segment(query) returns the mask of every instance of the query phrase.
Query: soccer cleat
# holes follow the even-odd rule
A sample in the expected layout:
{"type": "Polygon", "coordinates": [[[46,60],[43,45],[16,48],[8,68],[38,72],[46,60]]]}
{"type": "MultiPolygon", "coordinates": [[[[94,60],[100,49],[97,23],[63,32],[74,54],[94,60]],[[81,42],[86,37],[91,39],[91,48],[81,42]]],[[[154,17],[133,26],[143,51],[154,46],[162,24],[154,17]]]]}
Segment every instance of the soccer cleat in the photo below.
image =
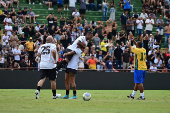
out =
{"type": "Polygon", "coordinates": [[[31,5],[31,3],[28,4],[31,5]]]}
{"type": "Polygon", "coordinates": [[[77,99],[77,96],[72,96],[74,97],[68,98],[71,99],[77,99]]]}
{"type": "Polygon", "coordinates": [[[33,2],[32,4],[34,5],[36,3],[33,2]]]}
{"type": "Polygon", "coordinates": [[[67,12],[69,10],[67,7],[67,12]]]}
{"type": "Polygon", "coordinates": [[[129,98],[134,99],[134,95],[133,97],[131,94],[126,96],[129,98]]]}
{"type": "Polygon", "coordinates": [[[64,10],[66,10],[65,7],[64,10]]]}
{"type": "Polygon", "coordinates": [[[56,94],[56,96],[53,96],[53,99],[59,98],[61,95],[62,94],[56,94]]]}
{"type": "Polygon", "coordinates": [[[145,100],[145,97],[139,96],[141,97],[137,98],[137,100],[145,100]]]}
{"type": "Polygon", "coordinates": [[[35,92],[35,99],[39,99],[39,93],[40,93],[37,89],[35,92]]]}
{"type": "Polygon", "coordinates": [[[42,5],[41,1],[39,4],[40,5],[42,5]]]}
{"type": "Polygon", "coordinates": [[[64,99],[69,99],[69,95],[65,95],[65,96],[59,98],[64,99]]]}

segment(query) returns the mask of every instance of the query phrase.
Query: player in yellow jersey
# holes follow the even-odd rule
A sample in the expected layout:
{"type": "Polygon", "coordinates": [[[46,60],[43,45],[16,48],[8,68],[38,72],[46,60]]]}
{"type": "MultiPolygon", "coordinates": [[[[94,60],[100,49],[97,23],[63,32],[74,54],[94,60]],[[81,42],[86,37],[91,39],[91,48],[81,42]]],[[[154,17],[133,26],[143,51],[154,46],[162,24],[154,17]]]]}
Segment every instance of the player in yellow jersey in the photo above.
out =
{"type": "Polygon", "coordinates": [[[135,38],[133,38],[129,40],[128,47],[130,48],[131,52],[135,53],[134,64],[135,68],[134,73],[134,79],[135,85],[133,93],[127,96],[129,98],[134,99],[136,93],[139,88],[140,92],[140,96],[141,95],[138,99],[139,100],[145,100],[144,93],[143,89],[144,91],[143,83],[144,81],[147,68],[146,63],[146,51],[142,46],[142,42],[140,41],[137,42],[133,39],[135,38]],[[131,47],[131,41],[133,41],[136,46],[137,47],[131,47]]]}

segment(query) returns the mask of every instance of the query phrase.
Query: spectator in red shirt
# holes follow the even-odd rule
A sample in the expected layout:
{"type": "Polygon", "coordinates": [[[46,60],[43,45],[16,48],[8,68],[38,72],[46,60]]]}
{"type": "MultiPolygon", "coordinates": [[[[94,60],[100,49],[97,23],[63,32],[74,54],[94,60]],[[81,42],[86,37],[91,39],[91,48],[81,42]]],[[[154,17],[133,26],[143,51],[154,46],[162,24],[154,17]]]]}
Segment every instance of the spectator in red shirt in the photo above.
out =
{"type": "Polygon", "coordinates": [[[170,19],[170,10],[169,13],[166,14],[166,20],[170,19]]]}

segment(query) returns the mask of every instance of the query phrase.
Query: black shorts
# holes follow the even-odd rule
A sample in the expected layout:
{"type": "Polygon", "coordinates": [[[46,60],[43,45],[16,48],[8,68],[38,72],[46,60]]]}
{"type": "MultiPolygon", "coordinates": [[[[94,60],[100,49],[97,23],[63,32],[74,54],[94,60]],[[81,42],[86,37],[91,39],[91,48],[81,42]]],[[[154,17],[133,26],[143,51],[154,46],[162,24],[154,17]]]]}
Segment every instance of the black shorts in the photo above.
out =
{"type": "Polygon", "coordinates": [[[81,14],[85,14],[86,10],[87,9],[79,9],[79,13],[81,14]]]}
{"type": "Polygon", "coordinates": [[[108,35],[107,36],[107,37],[109,40],[112,39],[112,33],[110,31],[108,35]]]}
{"type": "Polygon", "coordinates": [[[99,35],[99,37],[102,41],[104,37],[103,35],[99,35]]]}
{"type": "Polygon", "coordinates": [[[107,52],[102,50],[102,54],[105,55],[107,55],[107,52]]]}
{"type": "Polygon", "coordinates": [[[146,34],[150,35],[151,33],[152,35],[152,31],[146,30],[146,34]]]}
{"type": "Polygon", "coordinates": [[[161,13],[161,9],[159,9],[157,13],[161,13]]]}
{"type": "MultiPolygon", "coordinates": [[[[70,61],[72,59],[73,55],[67,55],[66,58],[70,61]]],[[[72,50],[67,48],[66,51],[66,53],[73,51],[72,50]]]]}
{"type": "Polygon", "coordinates": [[[64,4],[69,4],[69,0],[64,0],[64,4]]]}
{"type": "Polygon", "coordinates": [[[70,72],[76,74],[77,72],[77,70],[69,68],[66,68],[66,71],[64,72],[69,73],[70,72]]]}
{"type": "Polygon", "coordinates": [[[116,30],[112,30],[112,35],[115,36],[116,36],[116,30]]]}
{"type": "Polygon", "coordinates": [[[47,79],[49,76],[49,80],[55,80],[56,78],[56,68],[52,69],[40,69],[40,79],[42,79],[46,77],[47,79]]]}
{"type": "Polygon", "coordinates": [[[63,4],[58,4],[58,8],[62,8],[63,6],[63,4]]]}

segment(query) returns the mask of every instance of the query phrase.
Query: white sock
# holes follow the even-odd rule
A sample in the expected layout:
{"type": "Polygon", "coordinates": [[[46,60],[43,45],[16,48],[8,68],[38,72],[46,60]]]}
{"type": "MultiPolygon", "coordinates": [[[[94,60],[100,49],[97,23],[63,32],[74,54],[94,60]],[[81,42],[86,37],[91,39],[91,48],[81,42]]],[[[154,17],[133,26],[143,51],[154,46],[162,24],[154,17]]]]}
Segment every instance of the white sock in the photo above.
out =
{"type": "Polygon", "coordinates": [[[136,96],[135,95],[137,91],[133,91],[132,96],[136,96]]]}
{"type": "Polygon", "coordinates": [[[144,95],[144,91],[143,93],[140,93],[140,94],[142,97],[143,99],[144,95]]]}

